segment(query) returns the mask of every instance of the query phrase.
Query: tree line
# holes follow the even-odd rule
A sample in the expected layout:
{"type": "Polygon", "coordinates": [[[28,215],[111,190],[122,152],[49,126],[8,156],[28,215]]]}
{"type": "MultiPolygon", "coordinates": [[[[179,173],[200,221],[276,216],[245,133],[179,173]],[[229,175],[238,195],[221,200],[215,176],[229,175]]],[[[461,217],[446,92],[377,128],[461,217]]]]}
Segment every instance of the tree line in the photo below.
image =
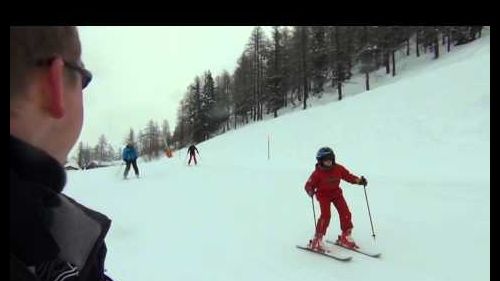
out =
{"type": "Polygon", "coordinates": [[[278,118],[278,110],[291,105],[307,109],[307,100],[311,97],[322,97],[325,87],[329,86],[335,89],[339,101],[343,98],[343,86],[352,76],[354,72],[364,74],[365,89],[370,91],[370,73],[384,68],[387,75],[397,76],[396,61],[396,52],[402,52],[407,56],[413,54],[418,57],[425,53],[432,53],[435,60],[439,58],[440,43],[449,52],[453,46],[464,44],[481,36],[482,26],[306,26],[284,27],[274,26],[269,39],[260,26],[253,30],[232,74],[225,71],[214,77],[209,69],[201,75],[197,75],[187,88],[177,110],[177,121],[173,135],[173,141],[177,147],[182,147],[192,142],[201,142],[240,125],[262,120],[264,115],[271,114],[278,118]]]}
{"type": "MultiPolygon", "coordinates": [[[[407,56],[413,55],[417,57],[430,52],[435,60],[440,57],[440,47],[449,52],[452,47],[470,42],[481,36],[482,26],[303,26],[287,27],[273,26],[269,38],[260,27],[254,28],[232,74],[226,71],[214,77],[210,70],[194,77],[193,82],[187,86],[186,91],[177,109],[177,121],[174,132],[171,133],[168,121],[164,119],[160,126],[155,120],[150,120],[144,128],[136,132],[131,127],[122,144],[133,143],[142,157],[147,161],[157,159],[166,147],[180,148],[194,142],[198,143],[247,123],[262,120],[265,114],[278,117],[279,109],[293,105],[307,109],[307,100],[311,97],[321,97],[326,87],[334,88],[339,101],[343,98],[343,86],[356,72],[364,75],[365,89],[370,90],[370,74],[384,67],[387,75],[397,76],[396,61],[396,53],[400,52],[407,56]]],[[[114,149],[103,133],[95,146],[79,143],[75,159],[80,168],[87,168],[91,162],[101,163],[121,160],[122,147],[114,149]]]]}

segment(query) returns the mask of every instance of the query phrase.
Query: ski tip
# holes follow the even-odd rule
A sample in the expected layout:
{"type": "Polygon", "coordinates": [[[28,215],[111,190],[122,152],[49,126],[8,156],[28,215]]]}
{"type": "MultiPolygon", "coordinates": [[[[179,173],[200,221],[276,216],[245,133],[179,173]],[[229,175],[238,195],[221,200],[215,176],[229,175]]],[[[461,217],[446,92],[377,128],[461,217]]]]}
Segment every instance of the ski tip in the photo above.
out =
{"type": "Polygon", "coordinates": [[[351,260],[352,258],[352,256],[339,256],[335,255],[328,251],[323,252],[314,250],[310,248],[309,247],[296,245],[297,248],[304,250],[321,255],[334,259],[339,261],[346,262],[351,260]]]}
{"type": "Polygon", "coordinates": [[[351,251],[357,252],[364,255],[372,257],[377,258],[381,257],[381,253],[376,253],[365,251],[364,249],[360,248],[349,248],[339,244],[335,241],[326,240],[326,242],[337,246],[351,251]]]}

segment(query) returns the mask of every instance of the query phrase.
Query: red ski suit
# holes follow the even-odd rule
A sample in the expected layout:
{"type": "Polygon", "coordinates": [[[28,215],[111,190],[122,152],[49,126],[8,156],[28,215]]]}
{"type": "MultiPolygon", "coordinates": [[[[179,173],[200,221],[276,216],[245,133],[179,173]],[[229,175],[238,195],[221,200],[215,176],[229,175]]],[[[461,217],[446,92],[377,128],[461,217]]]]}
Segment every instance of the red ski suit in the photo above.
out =
{"type": "Polygon", "coordinates": [[[320,204],[321,213],[316,228],[316,234],[325,235],[327,229],[330,222],[331,215],[330,208],[332,202],[339,213],[341,230],[345,231],[349,230],[353,227],[351,219],[351,214],[345,200],[341,189],[339,185],[341,180],[344,180],[353,184],[357,184],[359,182],[359,178],[349,172],[346,168],[339,164],[334,164],[331,168],[322,167],[317,163],[315,169],[304,186],[307,192],[315,191],[316,197],[320,204]]]}

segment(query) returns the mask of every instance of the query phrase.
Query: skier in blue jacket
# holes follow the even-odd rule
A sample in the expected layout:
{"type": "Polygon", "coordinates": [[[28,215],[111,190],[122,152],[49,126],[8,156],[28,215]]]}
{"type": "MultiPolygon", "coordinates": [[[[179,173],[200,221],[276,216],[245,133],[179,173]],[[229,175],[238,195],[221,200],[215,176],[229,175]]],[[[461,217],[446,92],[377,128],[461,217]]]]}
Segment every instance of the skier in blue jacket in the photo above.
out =
{"type": "Polygon", "coordinates": [[[129,171],[130,170],[130,166],[132,163],[136,177],[139,177],[139,171],[138,169],[136,159],[137,161],[138,154],[135,148],[131,142],[129,142],[125,148],[122,153],[122,158],[125,162],[126,163],[126,167],[124,173],[124,179],[126,179],[129,171]]]}

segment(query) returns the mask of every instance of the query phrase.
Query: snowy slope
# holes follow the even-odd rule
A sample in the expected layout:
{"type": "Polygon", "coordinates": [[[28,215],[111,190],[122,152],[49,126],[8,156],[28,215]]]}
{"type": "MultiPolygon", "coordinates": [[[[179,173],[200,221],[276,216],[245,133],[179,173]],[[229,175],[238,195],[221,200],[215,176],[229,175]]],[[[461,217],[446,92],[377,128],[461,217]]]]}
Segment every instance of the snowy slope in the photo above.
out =
{"type": "MultiPolygon", "coordinates": [[[[489,280],[490,258],[490,164],[490,37],[483,37],[390,83],[379,86],[368,92],[350,96],[342,100],[287,114],[279,118],[252,124],[199,144],[201,159],[198,166],[187,167],[185,151],[176,152],[174,158],[140,164],[142,179],[121,180],[121,166],[85,171],[70,171],[65,192],[79,201],[108,215],[113,221],[107,240],[108,248],[107,268],[109,273],[116,281],[139,280],[240,280],[310,280],[385,280],[489,280]],[[342,263],[295,249],[295,244],[304,243],[313,235],[314,226],[311,201],[302,188],[313,169],[316,150],[326,144],[335,150],[338,162],[343,164],[355,174],[366,176],[369,182],[367,190],[377,240],[373,242],[363,189],[345,182],[342,186],[353,216],[355,241],[367,247],[379,249],[384,255],[380,260],[354,254],[352,262],[342,263]],[[270,136],[270,161],[267,152],[267,137],[270,136]]],[[[337,216],[334,210],[327,237],[334,240],[340,229],[337,216]]]]}

